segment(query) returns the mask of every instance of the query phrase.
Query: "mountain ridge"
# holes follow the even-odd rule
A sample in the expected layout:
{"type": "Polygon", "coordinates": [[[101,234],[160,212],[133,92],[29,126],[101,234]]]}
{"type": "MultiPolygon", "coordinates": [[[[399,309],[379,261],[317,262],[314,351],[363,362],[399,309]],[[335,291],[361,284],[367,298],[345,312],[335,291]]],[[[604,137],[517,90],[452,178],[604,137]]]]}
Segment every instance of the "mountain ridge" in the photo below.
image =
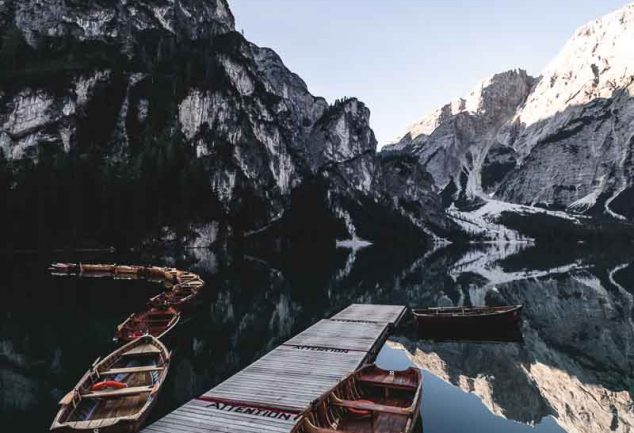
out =
{"type": "Polygon", "coordinates": [[[631,204],[634,182],[631,153],[634,142],[634,69],[628,49],[634,42],[634,3],[619,9],[580,27],[537,79],[520,70],[512,70],[497,74],[483,81],[465,98],[461,98],[436,110],[409,128],[399,141],[383,148],[381,152],[414,155],[422,167],[431,173],[436,187],[444,191],[446,205],[453,203],[459,208],[492,200],[561,211],[626,222],[634,218],[634,208],[631,204]],[[484,106],[498,108],[500,115],[492,121],[487,115],[492,111],[484,106]]]}

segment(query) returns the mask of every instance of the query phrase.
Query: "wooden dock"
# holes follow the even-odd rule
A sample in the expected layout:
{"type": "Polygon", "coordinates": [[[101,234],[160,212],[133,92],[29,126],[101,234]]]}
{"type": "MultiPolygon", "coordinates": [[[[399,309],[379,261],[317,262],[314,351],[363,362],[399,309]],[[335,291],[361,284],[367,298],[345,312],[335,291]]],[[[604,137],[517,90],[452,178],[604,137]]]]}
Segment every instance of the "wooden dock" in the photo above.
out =
{"type": "Polygon", "coordinates": [[[373,360],[388,336],[389,330],[401,320],[407,309],[403,306],[352,304],[331,318],[322,320],[274,349],[261,358],[199,397],[195,398],[142,430],[143,433],[289,433],[300,414],[316,399],[365,362],[373,360]]]}

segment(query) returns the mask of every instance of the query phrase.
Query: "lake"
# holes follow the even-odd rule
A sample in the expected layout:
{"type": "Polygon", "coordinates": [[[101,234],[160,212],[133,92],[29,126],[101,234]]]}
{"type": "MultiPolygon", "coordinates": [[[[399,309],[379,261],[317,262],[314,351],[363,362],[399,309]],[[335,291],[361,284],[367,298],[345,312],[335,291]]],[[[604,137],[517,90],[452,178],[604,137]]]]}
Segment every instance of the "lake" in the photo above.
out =
{"type": "Polygon", "coordinates": [[[215,385],[318,320],[329,316],[353,302],[402,304],[414,307],[464,305],[524,304],[521,342],[436,342],[420,339],[407,327],[397,330],[379,354],[377,363],[393,370],[415,365],[424,370],[422,428],[427,433],[496,432],[630,432],[634,427],[634,268],[631,264],[633,252],[580,245],[548,248],[519,244],[444,247],[421,255],[371,247],[355,251],[340,249],[327,253],[295,252],[286,256],[258,254],[221,253],[200,249],[171,253],[94,253],[17,254],[0,256],[2,300],[0,318],[0,422],[18,432],[47,432],[61,398],[97,358],[112,351],[114,329],[129,313],[143,308],[148,298],[162,289],[157,285],[142,281],[60,278],[50,277],[46,270],[51,261],[73,261],[169,265],[199,273],[207,282],[201,307],[174,331],[173,364],[152,416],[153,420],[215,385]]]}

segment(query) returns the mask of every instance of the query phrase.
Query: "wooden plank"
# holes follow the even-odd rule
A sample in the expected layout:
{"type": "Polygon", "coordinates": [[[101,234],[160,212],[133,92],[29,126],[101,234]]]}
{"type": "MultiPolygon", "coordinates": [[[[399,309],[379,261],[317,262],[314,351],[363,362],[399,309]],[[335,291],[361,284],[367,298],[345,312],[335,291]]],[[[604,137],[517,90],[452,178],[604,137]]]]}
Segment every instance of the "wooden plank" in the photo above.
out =
{"type": "Polygon", "coordinates": [[[377,341],[385,331],[387,327],[387,323],[362,323],[339,321],[324,319],[284,343],[286,345],[329,348],[360,351],[366,352],[370,351],[377,341]]]}
{"type": "Polygon", "coordinates": [[[130,373],[135,373],[157,371],[161,371],[166,367],[160,366],[142,366],[140,367],[134,367],[116,368],[100,372],[98,374],[102,376],[106,375],[110,375],[130,373]]]}
{"type": "Polygon", "coordinates": [[[333,386],[344,376],[355,370],[365,358],[366,353],[357,351],[337,352],[304,350],[296,347],[282,345],[204,394],[205,397],[225,398],[295,410],[303,410],[310,402],[333,386]]]}
{"type": "Polygon", "coordinates": [[[353,304],[332,317],[333,320],[342,320],[366,322],[388,323],[392,325],[397,325],[402,318],[406,311],[406,307],[399,305],[383,305],[361,304],[353,304]]]}
{"type": "Polygon", "coordinates": [[[153,345],[149,344],[144,344],[135,347],[123,353],[123,355],[133,355],[146,354],[161,353],[160,349],[153,345]]]}
{"type": "Polygon", "coordinates": [[[153,386],[142,386],[138,387],[134,387],[124,388],[116,390],[106,391],[99,391],[91,392],[86,394],[82,394],[82,398],[95,398],[114,397],[125,396],[143,393],[152,391],[153,386]]]}
{"type": "Polygon", "coordinates": [[[207,402],[192,400],[148,427],[143,432],[152,433],[207,433],[211,432],[252,433],[288,433],[295,423],[297,416],[293,415],[289,417],[278,415],[271,411],[253,409],[249,414],[246,407],[238,405],[215,405],[207,402]]]}
{"type": "Polygon", "coordinates": [[[412,409],[403,407],[389,406],[361,400],[362,401],[352,400],[346,400],[336,401],[336,400],[332,403],[336,406],[361,410],[365,410],[375,412],[379,412],[403,415],[408,415],[412,413],[412,409]]]}

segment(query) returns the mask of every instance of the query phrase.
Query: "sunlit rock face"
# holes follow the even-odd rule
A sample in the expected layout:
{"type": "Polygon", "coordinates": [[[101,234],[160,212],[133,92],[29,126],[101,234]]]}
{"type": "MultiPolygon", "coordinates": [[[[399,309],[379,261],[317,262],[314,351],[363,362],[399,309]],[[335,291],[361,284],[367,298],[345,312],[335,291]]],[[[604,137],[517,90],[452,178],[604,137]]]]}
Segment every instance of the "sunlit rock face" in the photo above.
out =
{"type": "Polygon", "coordinates": [[[477,85],[468,96],[452,102],[435,111],[410,128],[399,142],[384,148],[384,152],[405,152],[414,155],[432,176],[437,187],[442,189],[453,182],[457,196],[464,192],[470,199],[485,191],[495,190],[506,171],[515,165],[515,151],[498,140],[498,133],[501,127],[511,119],[530,92],[535,80],[522,70],[513,70],[495,75],[477,85]]]}
{"type": "MultiPolygon", "coordinates": [[[[195,224],[216,224],[214,239],[266,229],[285,215],[291,205],[291,194],[309,180],[324,187],[327,210],[341,224],[336,236],[373,238],[379,224],[362,221],[379,212],[393,230],[405,225],[419,232],[420,240],[430,239],[436,226],[445,229],[448,223],[440,210],[440,201],[427,183],[409,182],[407,197],[415,211],[405,210],[391,201],[393,181],[383,182],[384,165],[376,154],[376,142],[370,126],[370,110],[354,97],[330,105],[322,98],[313,96],[301,78],[287,69],[275,51],[255,46],[234,30],[234,19],[225,0],[131,1],[100,2],[95,1],[0,1],[0,34],[6,42],[2,47],[5,85],[0,86],[0,150],[7,161],[39,160],[42,149],[97,156],[105,165],[121,163],[152,152],[151,147],[161,143],[183,143],[206,171],[208,195],[197,200],[209,203],[206,219],[195,224]]],[[[409,181],[408,172],[399,172],[405,183],[409,181]]],[[[425,175],[412,171],[414,179],[425,175]]]]}
{"type": "Polygon", "coordinates": [[[499,194],[506,199],[526,203],[546,203],[582,211],[595,207],[607,213],[631,215],[623,201],[627,199],[632,179],[630,156],[631,152],[634,114],[631,47],[634,42],[634,5],[628,5],[622,9],[581,27],[567,43],[559,54],[543,72],[541,79],[513,120],[503,132],[502,141],[511,145],[520,155],[520,166],[509,177],[499,194]]]}
{"type": "Polygon", "coordinates": [[[398,143],[385,148],[387,152],[406,152],[417,156],[420,162],[432,175],[438,187],[451,186],[447,192],[454,200],[493,197],[500,200],[529,205],[542,205],[563,210],[629,219],[634,213],[631,203],[633,177],[631,156],[634,115],[633,81],[631,47],[634,43],[634,5],[628,5],[586,25],[575,32],[559,54],[545,69],[539,78],[531,78],[522,71],[510,71],[495,75],[481,84],[468,96],[451,103],[434,112],[412,127],[398,143]]]}
{"type": "Polygon", "coordinates": [[[580,377],[548,362],[541,362],[533,359],[530,352],[531,348],[524,349],[517,346],[457,343],[446,343],[433,345],[421,344],[412,352],[412,359],[416,365],[429,371],[438,377],[478,396],[493,413],[508,419],[532,425],[539,423],[545,416],[552,415],[567,433],[619,432],[624,433],[631,431],[634,424],[633,400],[627,391],[614,391],[602,385],[586,381],[586,377],[580,377]]]}

